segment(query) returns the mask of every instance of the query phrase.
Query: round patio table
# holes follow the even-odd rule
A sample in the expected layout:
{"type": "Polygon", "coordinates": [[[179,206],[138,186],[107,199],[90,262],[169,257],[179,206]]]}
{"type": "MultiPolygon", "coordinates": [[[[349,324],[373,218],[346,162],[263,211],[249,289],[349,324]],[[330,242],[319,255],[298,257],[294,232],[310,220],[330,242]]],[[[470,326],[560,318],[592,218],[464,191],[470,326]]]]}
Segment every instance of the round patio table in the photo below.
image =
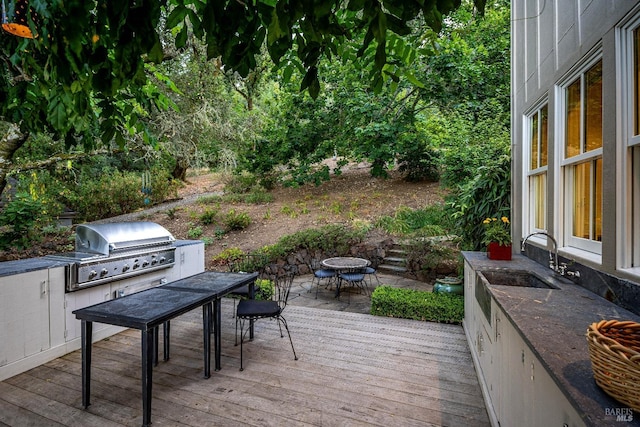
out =
{"type": "Polygon", "coordinates": [[[370,261],[362,258],[352,257],[332,257],[321,261],[321,264],[326,267],[332,269],[339,271],[353,269],[364,268],[370,265],[370,261]]]}
{"type": "Polygon", "coordinates": [[[362,258],[354,257],[332,257],[321,261],[321,263],[324,267],[335,270],[338,274],[338,282],[336,288],[336,298],[339,298],[342,279],[340,273],[359,269],[363,269],[371,264],[370,261],[362,258]]]}

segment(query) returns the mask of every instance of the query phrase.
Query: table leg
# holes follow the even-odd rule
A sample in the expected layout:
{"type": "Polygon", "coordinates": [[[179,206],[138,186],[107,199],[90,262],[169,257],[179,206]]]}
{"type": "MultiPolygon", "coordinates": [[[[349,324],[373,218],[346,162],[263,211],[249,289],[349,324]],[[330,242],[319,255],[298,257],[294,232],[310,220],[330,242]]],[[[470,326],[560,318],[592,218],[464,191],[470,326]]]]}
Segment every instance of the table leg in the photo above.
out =
{"type": "MultiPolygon", "coordinates": [[[[255,299],[255,280],[248,285],[249,297],[251,299],[255,299]]],[[[250,318],[249,327],[249,336],[250,340],[254,340],[254,320],[250,318]]]]}
{"type": "Polygon", "coordinates": [[[81,320],[81,335],[82,357],[82,403],[85,409],[90,405],[90,393],[91,371],[92,340],[92,321],[81,320]]]}
{"type": "Polygon", "coordinates": [[[149,426],[151,423],[151,409],[152,387],[152,383],[153,361],[155,328],[142,329],[142,385],[143,407],[143,426],[149,426]]]}
{"type": "Polygon", "coordinates": [[[212,302],[213,306],[213,323],[214,345],[215,370],[218,371],[221,369],[221,298],[217,298],[212,302]]]}
{"type": "Polygon", "coordinates": [[[170,321],[168,321],[163,323],[163,343],[164,357],[164,361],[168,361],[170,357],[170,321]]]}
{"type": "Polygon", "coordinates": [[[154,329],[154,336],[153,345],[154,349],[153,354],[153,366],[157,368],[158,362],[159,342],[159,328],[157,325],[154,329]]]}
{"type": "Polygon", "coordinates": [[[207,303],[202,306],[203,310],[203,336],[204,340],[203,344],[204,352],[204,378],[210,378],[211,346],[211,332],[210,328],[211,324],[211,304],[207,303]]]}

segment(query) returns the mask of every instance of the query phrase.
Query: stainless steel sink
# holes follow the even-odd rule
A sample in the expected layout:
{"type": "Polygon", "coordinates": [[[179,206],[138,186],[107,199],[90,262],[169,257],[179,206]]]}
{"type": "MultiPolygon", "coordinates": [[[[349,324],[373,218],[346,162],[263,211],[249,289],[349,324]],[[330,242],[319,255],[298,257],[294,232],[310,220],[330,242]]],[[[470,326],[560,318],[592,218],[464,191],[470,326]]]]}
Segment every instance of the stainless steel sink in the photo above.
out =
{"type": "Polygon", "coordinates": [[[487,270],[479,272],[479,274],[485,277],[487,283],[491,285],[510,286],[535,288],[556,289],[560,289],[556,286],[551,284],[532,273],[525,271],[501,270],[487,270]]]}

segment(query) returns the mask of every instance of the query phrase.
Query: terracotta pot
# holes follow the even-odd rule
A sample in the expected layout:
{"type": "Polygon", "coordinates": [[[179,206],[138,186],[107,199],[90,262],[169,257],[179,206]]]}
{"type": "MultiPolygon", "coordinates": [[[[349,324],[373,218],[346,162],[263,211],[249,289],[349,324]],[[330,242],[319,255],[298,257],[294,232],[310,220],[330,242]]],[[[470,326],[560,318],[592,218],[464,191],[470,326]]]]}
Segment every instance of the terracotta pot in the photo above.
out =
{"type": "Polygon", "coordinates": [[[496,260],[512,260],[512,244],[506,245],[501,245],[496,242],[490,242],[487,248],[487,255],[489,259],[496,260]]]}

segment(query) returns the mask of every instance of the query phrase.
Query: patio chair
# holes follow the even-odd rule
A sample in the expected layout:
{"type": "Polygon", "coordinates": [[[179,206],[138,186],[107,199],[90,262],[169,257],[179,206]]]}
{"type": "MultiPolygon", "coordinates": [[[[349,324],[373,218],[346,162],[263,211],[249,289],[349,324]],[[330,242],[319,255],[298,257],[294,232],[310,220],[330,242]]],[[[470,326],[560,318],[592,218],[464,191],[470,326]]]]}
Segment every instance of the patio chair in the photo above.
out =
{"type": "Polygon", "coordinates": [[[312,292],[311,291],[315,282],[316,288],[316,294],[315,298],[317,299],[319,288],[322,281],[326,281],[325,285],[325,289],[329,288],[337,278],[337,274],[335,270],[327,268],[323,268],[321,264],[317,259],[313,259],[308,267],[313,274],[313,278],[308,292],[312,292]]]}
{"type": "Polygon", "coordinates": [[[377,272],[375,268],[368,266],[363,269],[363,275],[364,273],[366,277],[368,277],[370,287],[374,289],[372,281],[372,277],[374,277],[376,281],[376,286],[380,286],[380,281],[377,275],[377,272]]]}
{"type": "Polygon", "coordinates": [[[274,287],[274,299],[268,301],[243,299],[238,303],[236,315],[236,345],[237,343],[237,326],[240,325],[240,331],[241,361],[240,371],[243,371],[243,346],[247,332],[249,332],[251,323],[253,321],[266,318],[275,319],[278,323],[281,336],[283,339],[282,325],[286,329],[294,355],[294,360],[298,360],[293,344],[286,319],[282,315],[287,303],[294,276],[293,272],[287,272],[282,275],[271,276],[270,279],[273,283],[274,287]]]}
{"type": "MultiPolygon", "coordinates": [[[[247,273],[258,272],[260,278],[269,259],[264,254],[245,254],[241,257],[233,260],[229,263],[229,272],[242,273],[247,273]]],[[[228,296],[234,299],[234,305],[233,312],[235,317],[236,307],[236,299],[243,299],[249,298],[249,285],[245,285],[228,294],[228,296]]]]}
{"type": "Polygon", "coordinates": [[[341,282],[340,287],[345,282],[349,284],[352,287],[356,287],[362,290],[366,293],[366,287],[364,268],[360,268],[358,269],[351,269],[347,271],[340,273],[338,277],[341,282]]]}

